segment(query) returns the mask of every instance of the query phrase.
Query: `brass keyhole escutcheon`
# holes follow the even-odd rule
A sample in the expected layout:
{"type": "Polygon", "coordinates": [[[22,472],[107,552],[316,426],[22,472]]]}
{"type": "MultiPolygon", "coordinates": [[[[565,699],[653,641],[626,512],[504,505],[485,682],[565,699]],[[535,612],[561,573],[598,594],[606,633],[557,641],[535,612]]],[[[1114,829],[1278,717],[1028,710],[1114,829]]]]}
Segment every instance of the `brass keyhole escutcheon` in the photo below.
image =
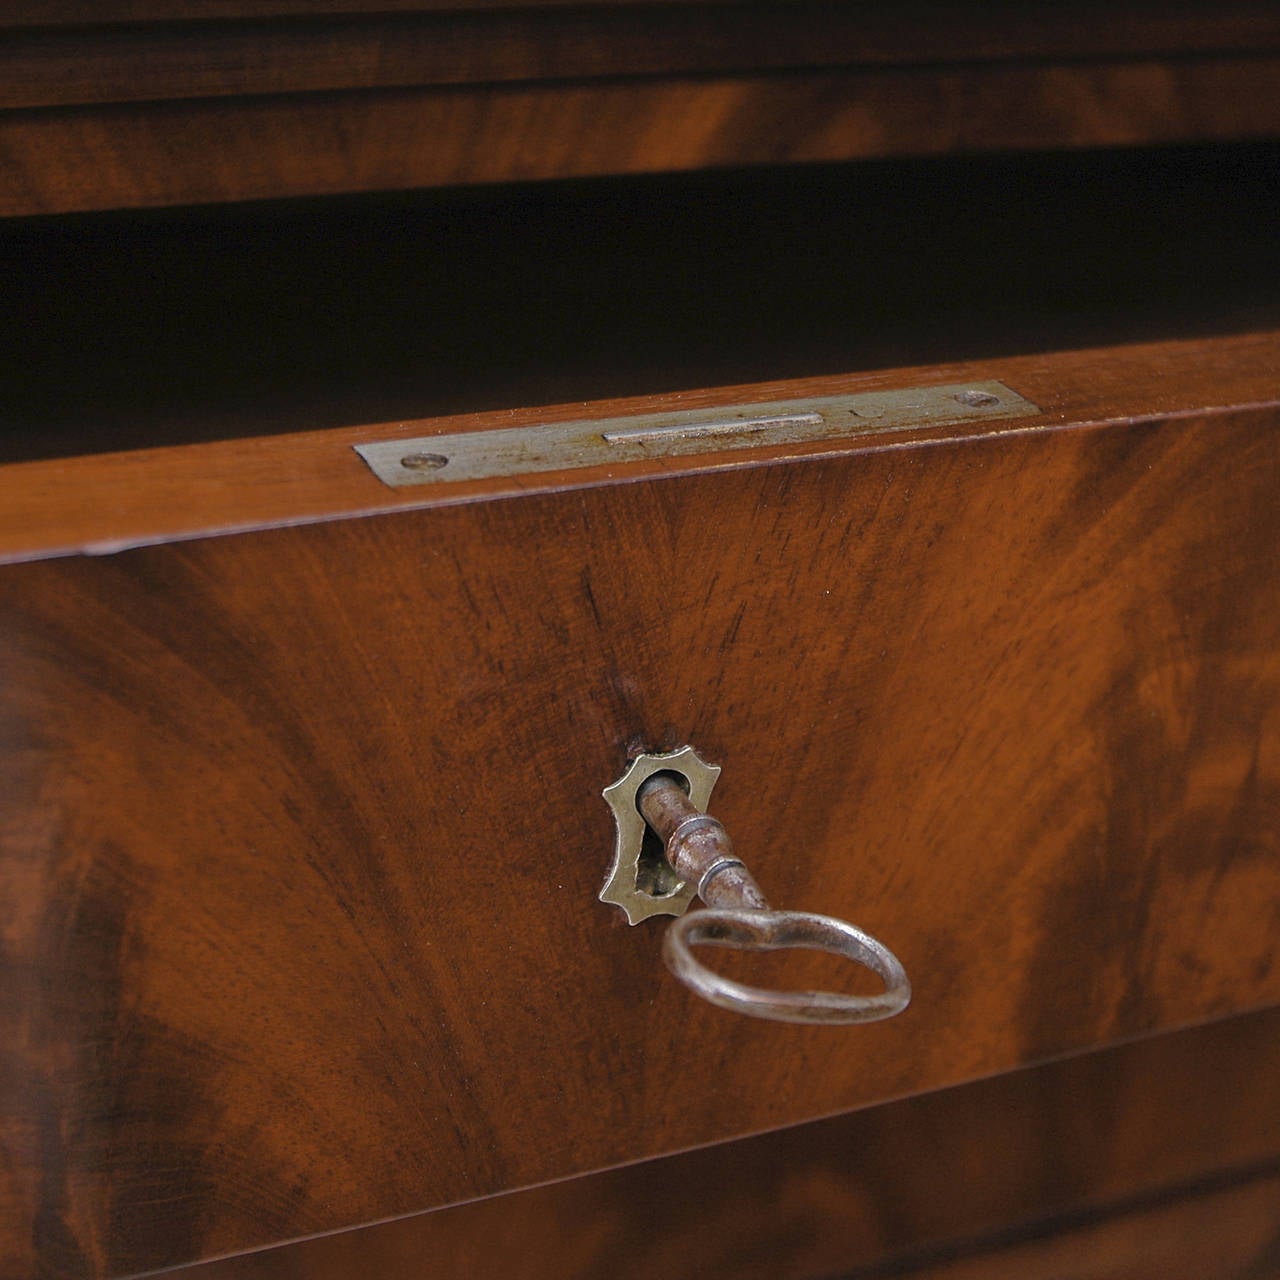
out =
{"type": "Polygon", "coordinates": [[[773,910],[740,857],[722,824],[705,811],[720,768],[706,763],[688,745],[674,752],[638,756],[622,777],[603,792],[614,813],[617,830],[613,864],[599,899],[622,907],[632,925],[658,913],[683,917],[668,927],[663,944],[663,959],[678,979],[702,998],[731,1011],[774,1021],[837,1024],[865,1023],[891,1017],[905,1009],[911,997],[910,983],[898,958],[882,943],[846,921],[812,913],[773,910]],[[878,974],[885,991],[869,996],[826,991],[776,991],[751,986],[723,977],[701,963],[692,953],[700,945],[755,951],[812,949],[843,957],[878,974]],[[701,897],[707,909],[684,915],[694,896],[701,897]]]}

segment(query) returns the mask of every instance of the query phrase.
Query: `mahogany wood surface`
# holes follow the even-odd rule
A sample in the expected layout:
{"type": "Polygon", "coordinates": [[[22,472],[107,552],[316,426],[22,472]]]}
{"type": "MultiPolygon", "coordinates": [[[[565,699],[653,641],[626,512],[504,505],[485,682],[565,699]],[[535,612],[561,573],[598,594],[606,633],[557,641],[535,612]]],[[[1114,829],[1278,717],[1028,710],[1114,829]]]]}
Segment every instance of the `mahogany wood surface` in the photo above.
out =
{"type": "Polygon", "coordinates": [[[1035,4],[834,3],[829,0],[793,0],[787,3],[476,9],[469,11],[375,12],[338,18],[328,12],[287,21],[191,22],[185,12],[163,23],[107,25],[96,11],[90,26],[13,29],[0,44],[0,109],[206,97],[389,88],[427,85],[834,67],[1173,57],[1280,52],[1280,10],[1251,0],[1182,7],[1083,0],[1070,9],[1035,4]]]}
{"type": "Polygon", "coordinates": [[[629,464],[398,489],[383,485],[352,450],[357,443],[597,417],[602,418],[931,384],[1000,379],[1043,411],[1039,416],[990,422],[990,438],[1176,415],[1228,405],[1274,405],[1280,396],[1280,332],[972,361],[876,372],[529,409],[40,461],[0,467],[0,560],[22,560],[76,552],[107,553],[141,543],[492,498],[760,465],[789,457],[864,456],[973,435],[970,426],[941,426],[866,437],[646,460],[629,464]]]}
{"type": "MultiPolygon", "coordinates": [[[[104,455],[91,417],[148,405],[134,439],[161,441],[184,393],[153,395],[175,372],[162,343],[138,346],[157,366],[112,408],[93,394],[93,372],[66,380],[63,444],[11,402],[17,450],[86,455],[0,468],[0,1274],[120,1277],[244,1250],[268,1250],[198,1269],[203,1280],[422,1271],[489,1274],[574,1259],[582,1274],[970,1275],[1223,1279],[1279,1275],[1274,957],[1280,919],[1280,334],[1211,250],[1180,260],[1147,226],[1183,224],[1204,243],[1230,237],[1251,183],[1202,178],[1230,215],[1203,219],[1192,187],[1134,225],[1162,276],[1200,273],[1209,302],[1171,307],[1154,331],[1195,341],[1132,344],[1151,334],[1119,298],[1124,344],[1040,356],[1063,330],[1113,342],[1098,317],[1074,323],[1071,297],[1007,311],[1009,343],[943,307],[934,339],[899,304],[940,268],[983,279],[971,257],[901,248],[920,259],[884,293],[922,368],[793,379],[788,361],[737,356],[747,373],[653,382],[599,350],[600,389],[549,363],[540,385],[567,389],[536,403],[488,342],[482,399],[461,386],[382,392],[378,357],[362,360],[347,400],[302,368],[259,395],[235,363],[191,388],[211,436],[358,422],[337,430],[104,455]],[[599,793],[632,752],[690,741],[725,767],[716,809],[772,898],[850,917],[892,944],[915,979],[916,1002],[901,1020],[848,1033],[753,1024],[701,1005],[660,968],[660,924],[631,929],[597,901],[611,830],[599,793]],[[985,432],[952,428],[528,480],[392,493],[351,453],[351,443],[463,428],[955,380],[1003,377],[1044,412],[985,432]],[[1250,1009],[1262,1011],[1041,1069],[981,1077],[1250,1009]]],[[[56,214],[73,242],[87,223],[67,212],[958,152],[1220,141],[1280,135],[1280,17],[1273,5],[489,4],[485,0],[0,0],[0,215],[56,214]]],[[[39,264],[29,268],[45,301],[13,322],[37,349],[98,323],[39,264]]],[[[723,959],[734,975],[827,986],[838,971],[806,956],[723,959]]],[[[823,327],[836,365],[799,328],[791,345],[806,375],[877,362],[848,353],[850,329],[823,327]]],[[[172,288],[197,294],[199,263],[255,270],[235,233],[216,254],[189,250],[172,288]]],[[[597,325],[553,295],[551,325],[573,342],[597,325]]],[[[1236,252],[1265,280],[1275,249],[1248,232],[1236,252]]],[[[1055,245],[1074,264],[1091,234],[1119,262],[1133,249],[1090,232],[1055,245]]],[[[109,317],[123,347],[163,313],[109,317]]],[[[399,371],[421,368],[427,329],[405,333],[399,371]]],[[[1013,256],[989,276],[1040,284],[1013,256]]],[[[33,404],[58,362],[24,382],[33,404]]],[[[1117,189],[1089,188],[1123,220],[1117,189]]]]}
{"type": "MultiPolygon", "coordinates": [[[[115,1275],[243,1250],[784,1125],[1277,1001],[1280,781],[1280,524],[1274,338],[1163,349],[993,367],[1048,409],[1041,428],[865,447],[597,486],[564,481],[518,496],[8,566],[0,576],[2,799],[5,1248],[11,1273],[115,1275]],[[595,901],[612,839],[601,791],[633,751],[688,742],[725,767],[714,805],[775,903],[846,915],[893,946],[915,980],[915,1003],[901,1019],[845,1032],[757,1024],[699,1003],[662,971],[658,933],[595,901]]],[[[76,535],[118,523],[100,505],[137,500],[104,480],[46,489],[44,502],[74,510],[76,535]]],[[[313,516],[332,515],[357,478],[343,440],[341,468],[306,495],[313,516]]],[[[210,510],[246,510],[243,487],[213,486],[190,533],[220,525],[210,510]]],[[[260,489],[250,522],[288,519],[286,500],[260,489]]],[[[801,956],[783,978],[824,982],[801,956]]]]}
{"type": "Polygon", "coordinates": [[[182,1280],[344,1280],[356,1274],[376,1274],[382,1280],[416,1280],[424,1271],[454,1279],[518,1274],[524,1280],[643,1280],[656,1274],[679,1280],[723,1274],[747,1280],[794,1280],[841,1275],[930,1274],[937,1267],[987,1264],[974,1275],[1075,1275],[1055,1267],[1065,1252],[1102,1236],[1122,1238],[1134,1277],[1182,1275],[1199,1280],[1224,1280],[1280,1233],[1280,1197],[1268,1175],[1280,1162],[1280,1013],[1273,1010],[750,1139],[193,1268],[182,1280]],[[1167,1226],[1179,1203],[1195,1226],[1195,1243],[1167,1226]],[[1147,1269],[1133,1269],[1133,1245],[1144,1247],[1147,1269]],[[1029,1264],[1033,1249],[1051,1253],[1053,1265],[1029,1264]],[[1243,1216],[1224,1213],[1238,1187],[1243,1216]],[[1025,1267],[1020,1273],[1002,1261],[1007,1252],[1025,1267]],[[1165,1255],[1176,1241],[1172,1270],[1165,1255]]]}
{"type": "Polygon", "coordinates": [[[916,1280],[1151,1280],[1276,1280],[1280,1275],[1280,1175],[1271,1175],[1200,1196],[1195,1196],[1007,1247],[993,1253],[895,1274],[909,1275],[916,1280]]]}
{"type": "Polygon", "coordinates": [[[1275,136],[1280,130],[1280,57],[1243,55],[1191,59],[825,71],[682,78],[662,77],[304,94],[0,112],[0,216],[199,203],[611,174],[632,174],[764,164],[823,162],[972,150],[1127,145],[1275,136]]]}

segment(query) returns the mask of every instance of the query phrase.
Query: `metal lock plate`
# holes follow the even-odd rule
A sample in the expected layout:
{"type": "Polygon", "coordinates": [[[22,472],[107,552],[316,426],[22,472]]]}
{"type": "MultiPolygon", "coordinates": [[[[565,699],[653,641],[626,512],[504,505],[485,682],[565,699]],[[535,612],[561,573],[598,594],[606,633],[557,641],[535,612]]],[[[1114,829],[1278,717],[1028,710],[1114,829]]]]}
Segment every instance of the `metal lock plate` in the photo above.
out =
{"type": "Polygon", "coordinates": [[[679,879],[664,858],[661,841],[651,834],[637,806],[638,790],[647,779],[658,773],[675,773],[687,781],[689,798],[698,809],[705,811],[721,768],[703,761],[690,746],[669,753],[643,754],[634,759],[624,775],[601,793],[613,811],[616,824],[616,839],[613,865],[598,899],[622,907],[632,925],[655,915],[682,916],[695,895],[697,886],[679,879]]]}
{"type": "Polygon", "coordinates": [[[936,425],[1027,417],[1041,412],[1037,406],[997,380],[908,388],[845,395],[649,414],[610,419],[594,419],[375,442],[353,446],[378,478],[391,487],[441,484],[619,464],[748,448],[833,440],[936,425]]]}

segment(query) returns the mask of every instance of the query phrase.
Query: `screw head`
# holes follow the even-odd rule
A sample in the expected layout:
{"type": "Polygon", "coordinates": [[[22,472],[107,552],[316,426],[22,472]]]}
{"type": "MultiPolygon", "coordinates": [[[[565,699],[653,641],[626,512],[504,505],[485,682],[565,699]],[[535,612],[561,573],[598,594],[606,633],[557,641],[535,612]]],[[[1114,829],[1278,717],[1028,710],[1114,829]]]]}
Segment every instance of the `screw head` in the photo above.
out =
{"type": "Polygon", "coordinates": [[[439,469],[447,465],[449,460],[447,456],[433,453],[412,453],[401,458],[400,464],[403,468],[412,470],[427,469],[439,469]]]}
{"type": "Polygon", "coordinates": [[[999,403],[999,397],[991,393],[977,389],[968,389],[955,395],[953,399],[965,406],[978,408],[991,406],[999,403]]]}

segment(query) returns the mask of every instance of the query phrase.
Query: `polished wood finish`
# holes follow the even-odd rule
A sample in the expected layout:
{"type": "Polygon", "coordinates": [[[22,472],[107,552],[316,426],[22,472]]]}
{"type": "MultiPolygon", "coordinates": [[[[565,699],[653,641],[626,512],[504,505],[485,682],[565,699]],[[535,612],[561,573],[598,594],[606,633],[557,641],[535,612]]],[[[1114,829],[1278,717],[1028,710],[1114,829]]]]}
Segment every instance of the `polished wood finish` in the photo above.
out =
{"type": "Polygon", "coordinates": [[[1003,1248],[994,1253],[925,1267],[904,1273],[916,1280],[1121,1280],[1147,1280],[1155,1275],[1164,1280],[1276,1280],[1280,1275],[1280,1175],[1271,1175],[1200,1196],[1195,1196],[1003,1248]]]}
{"type": "Polygon", "coordinates": [[[1201,1280],[1235,1277],[1237,1260],[1258,1253],[1258,1242],[1280,1234],[1280,1199],[1266,1173],[1280,1164],[1280,1011],[1258,1014],[721,1146],[192,1268],[182,1280],[344,1280],[359,1272],[390,1280],[418,1280],[428,1259],[433,1273],[454,1278],[518,1274],[524,1280],[638,1280],[729,1275],[745,1280],[795,1280],[838,1275],[931,1274],[934,1267],[985,1264],[975,1275],[1076,1274],[1030,1263],[1032,1251],[1049,1252],[1055,1265],[1082,1241],[1114,1236],[1130,1250],[1140,1241],[1150,1264],[1134,1277],[1181,1274],[1201,1280]],[[1164,1218],[1182,1204],[1197,1223],[1198,1249],[1168,1229],[1164,1218]],[[1181,1273],[1149,1261],[1176,1240],[1182,1252],[1181,1273]],[[1249,1217],[1222,1212],[1239,1198],[1249,1217]]]}
{"type": "Polygon", "coordinates": [[[216,99],[0,113],[0,152],[4,165],[0,216],[196,203],[776,163],[822,162],[976,149],[1119,145],[1274,136],[1280,129],[1280,57],[1239,56],[1173,62],[1147,61],[852,71],[676,79],[663,78],[216,99]]]}
{"type": "Polygon", "coordinates": [[[965,150],[1116,145],[1280,135],[1280,22],[1274,6],[1243,0],[1212,6],[1090,2],[1067,13],[1028,5],[800,3],[462,6],[215,3],[181,7],[138,0],[127,5],[7,4],[0,20],[0,215],[17,215],[777,163],[816,162],[965,150]]]}
{"type": "Polygon", "coordinates": [[[1280,333],[1257,333],[1225,338],[1005,358],[829,378],[805,379],[618,400],[464,416],[35,462],[0,468],[0,560],[22,560],[78,552],[102,554],[144,543],[414,508],[446,506],[478,499],[552,492],[641,479],[743,469],[789,457],[872,456],[910,444],[965,439],[972,428],[948,425],[877,436],[670,458],[617,466],[393,490],[377,479],[353,450],[355,443],[595,417],[600,418],[970,380],[1001,380],[1043,410],[1039,417],[993,421],[986,429],[988,440],[1122,419],[1147,420],[1225,404],[1275,404],[1280,395],[1275,371],[1280,365],[1280,333]]]}
{"type": "Polygon", "coordinates": [[[362,15],[302,14],[290,20],[191,23],[188,5],[162,23],[107,26],[97,10],[89,27],[12,30],[0,44],[0,110],[208,97],[632,76],[757,72],[770,69],[1130,58],[1220,56],[1230,51],[1280,53],[1280,12],[1255,0],[1193,7],[1081,0],[1071,11],[1027,4],[832,3],[827,0],[793,0],[787,3],[531,8],[369,13],[362,15]]]}
{"type": "MultiPolygon", "coordinates": [[[[17,1268],[113,1275],[269,1244],[808,1119],[1280,1000],[1274,953],[1280,885],[1280,646],[1275,339],[1160,350],[1060,357],[994,369],[1048,410],[1035,429],[845,446],[811,456],[591,485],[564,478],[517,497],[327,521],[389,503],[346,450],[311,442],[319,475],[263,484],[248,511],[243,485],[184,483],[202,533],[237,522],[303,520],[317,523],[10,566],[0,576],[6,854],[4,1009],[7,1239],[17,1268]],[[687,741],[726,768],[714,804],[777,904],[845,914],[893,946],[915,980],[915,1002],[903,1018],[846,1033],[752,1023],[699,1003],[663,972],[656,928],[632,928],[596,899],[611,840],[601,791],[633,750],[687,741]]],[[[43,497],[70,510],[76,537],[114,526],[153,486],[74,482],[43,497]],[[108,519],[82,506],[121,501],[108,519]]],[[[796,956],[791,979],[825,983],[796,956]]],[[[66,547],[43,528],[28,549],[66,547]]],[[[176,520],[177,488],[159,506],[176,520]]]]}
{"type": "MultiPolygon", "coordinates": [[[[268,1248],[204,1270],[222,1276],[524,1270],[877,1275],[1269,1275],[1275,1268],[1280,767],[1280,383],[1268,145],[1280,132],[1280,15],[1266,3],[972,4],[491,4],[484,0],[0,0],[0,203],[9,318],[0,341],[17,366],[1,421],[0,512],[0,1273],[103,1278],[268,1248]],[[844,1033],[749,1023],[698,1003],[659,966],[660,923],[631,930],[596,898],[612,835],[600,792],[635,750],[688,742],[726,767],[715,805],[777,903],[846,914],[893,945],[915,979],[916,1002],[900,1020],[844,1033]],[[387,491],[350,451],[356,440],[917,383],[1003,377],[1043,410],[1028,421],[431,490],[387,491]],[[69,216],[85,211],[413,189],[445,192],[269,207],[69,216]],[[1239,145],[1100,157],[1079,149],[1198,140],[1239,145]],[[735,167],[784,164],[785,208],[735,167]],[[711,180],[584,179],[727,167],[716,205],[711,180]],[[844,191],[814,179],[816,162],[853,160],[844,191]],[[1192,1029],[1072,1061],[1058,1058],[1189,1024],[1192,1029]]],[[[840,979],[819,958],[725,956],[736,976],[822,987],[840,979]]]]}

